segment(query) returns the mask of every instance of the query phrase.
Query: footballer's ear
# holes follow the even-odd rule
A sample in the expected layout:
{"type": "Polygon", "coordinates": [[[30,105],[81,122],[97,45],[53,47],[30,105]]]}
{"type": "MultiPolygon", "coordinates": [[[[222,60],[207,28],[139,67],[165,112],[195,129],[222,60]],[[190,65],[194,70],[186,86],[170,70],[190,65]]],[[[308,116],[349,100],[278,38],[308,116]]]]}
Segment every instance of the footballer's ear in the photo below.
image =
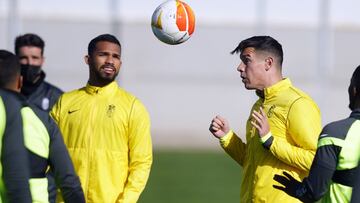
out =
{"type": "Polygon", "coordinates": [[[41,64],[41,68],[42,67],[45,61],[45,57],[43,56],[42,55],[40,60],[41,62],[40,66],[41,64]]]}
{"type": "Polygon", "coordinates": [[[84,58],[85,63],[89,65],[89,56],[87,54],[84,58]]]}
{"type": "Polygon", "coordinates": [[[270,57],[270,56],[266,58],[265,61],[265,70],[268,71],[272,66],[274,62],[274,61],[273,57],[270,57]]]}
{"type": "Polygon", "coordinates": [[[353,85],[353,89],[352,92],[355,97],[359,97],[359,92],[360,94],[359,89],[360,88],[358,88],[354,86],[353,85]]]}
{"type": "Polygon", "coordinates": [[[19,92],[20,92],[23,85],[23,76],[22,78],[21,74],[17,80],[17,88],[19,92]]]}

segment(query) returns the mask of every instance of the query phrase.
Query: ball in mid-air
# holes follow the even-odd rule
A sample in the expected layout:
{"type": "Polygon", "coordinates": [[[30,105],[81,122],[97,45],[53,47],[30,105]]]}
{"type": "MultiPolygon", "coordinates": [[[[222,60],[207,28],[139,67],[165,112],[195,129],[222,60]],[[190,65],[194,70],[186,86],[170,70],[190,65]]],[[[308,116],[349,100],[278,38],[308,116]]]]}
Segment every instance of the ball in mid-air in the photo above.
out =
{"type": "Polygon", "coordinates": [[[195,26],[195,17],[193,12],[189,5],[181,1],[177,0],[170,0],[163,3],[156,8],[152,16],[151,22],[152,30],[155,36],[161,41],[168,44],[172,45],[179,44],[184,42],[190,38],[194,32],[195,26]]]}

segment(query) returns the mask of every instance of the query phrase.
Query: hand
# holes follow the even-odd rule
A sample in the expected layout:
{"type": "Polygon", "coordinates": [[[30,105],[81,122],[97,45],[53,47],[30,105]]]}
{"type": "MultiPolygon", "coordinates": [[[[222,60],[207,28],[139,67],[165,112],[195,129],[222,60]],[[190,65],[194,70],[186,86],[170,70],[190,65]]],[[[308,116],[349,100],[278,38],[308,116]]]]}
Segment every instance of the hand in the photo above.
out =
{"type": "Polygon", "coordinates": [[[217,115],[211,122],[209,129],[212,134],[217,138],[220,138],[224,136],[229,132],[230,128],[228,121],[224,118],[220,117],[222,116],[217,115]]]}
{"type": "Polygon", "coordinates": [[[285,176],[279,175],[275,175],[273,179],[284,186],[284,187],[276,185],[273,185],[274,188],[281,190],[285,192],[289,195],[296,198],[302,199],[303,196],[306,191],[302,189],[302,183],[298,181],[294,178],[288,173],[284,171],[283,174],[285,176]]]}
{"type": "Polygon", "coordinates": [[[268,119],[266,114],[262,108],[263,107],[260,107],[260,111],[258,112],[254,110],[252,114],[252,117],[257,121],[251,121],[251,124],[256,128],[257,128],[260,137],[264,137],[270,130],[268,119]]]}

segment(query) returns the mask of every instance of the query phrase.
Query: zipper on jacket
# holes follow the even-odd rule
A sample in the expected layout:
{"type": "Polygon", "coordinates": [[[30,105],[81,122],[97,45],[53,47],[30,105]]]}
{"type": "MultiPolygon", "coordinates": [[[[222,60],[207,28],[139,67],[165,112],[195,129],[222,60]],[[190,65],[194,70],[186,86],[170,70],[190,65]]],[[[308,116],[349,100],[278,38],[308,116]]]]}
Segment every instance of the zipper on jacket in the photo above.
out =
{"type": "MultiPolygon", "coordinates": [[[[93,110],[91,110],[89,118],[90,118],[91,133],[88,134],[88,152],[87,160],[86,181],[86,199],[88,199],[89,191],[89,184],[91,169],[91,165],[92,151],[92,134],[94,131],[93,126],[96,126],[94,125],[93,124],[93,110]]],[[[92,104],[96,102],[92,101],[90,106],[94,106],[94,104],[92,104]]],[[[95,96],[94,94],[93,98],[95,96]]],[[[94,98],[93,99],[94,101],[94,98]]]]}

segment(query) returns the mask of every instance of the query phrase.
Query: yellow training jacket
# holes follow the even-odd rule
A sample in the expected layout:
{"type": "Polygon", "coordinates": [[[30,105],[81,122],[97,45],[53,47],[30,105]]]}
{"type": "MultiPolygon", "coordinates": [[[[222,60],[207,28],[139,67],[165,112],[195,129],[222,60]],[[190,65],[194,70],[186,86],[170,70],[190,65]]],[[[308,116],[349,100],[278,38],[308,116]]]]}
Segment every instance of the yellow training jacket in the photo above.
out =
{"type": "Polygon", "coordinates": [[[268,117],[272,136],[267,141],[273,139],[269,149],[267,149],[262,145],[263,141],[259,138],[258,131],[251,124],[252,117],[250,116],[246,125],[246,144],[231,130],[227,135],[220,139],[221,145],[228,154],[243,167],[242,183],[241,187],[240,200],[245,203],[252,202],[278,202],[287,203],[300,201],[273,187],[276,183],[273,179],[275,174],[282,175],[282,171],[286,171],[299,180],[307,176],[316,150],[318,136],[321,130],[321,121],[320,112],[317,106],[311,98],[297,88],[293,87],[289,79],[285,79],[264,90],[264,98],[260,98],[253,106],[251,112],[255,110],[259,111],[259,107],[262,106],[268,117]]]}
{"type": "Polygon", "coordinates": [[[87,85],[86,87],[63,94],[53,108],[51,114],[57,123],[63,135],[65,143],[68,149],[76,171],[80,178],[87,203],[112,203],[116,202],[127,203],[135,203],[138,199],[140,194],[144,188],[148,178],[152,162],[152,147],[150,133],[150,122],[148,112],[139,100],[119,87],[116,82],[113,82],[104,87],[98,87],[87,85]]]}

